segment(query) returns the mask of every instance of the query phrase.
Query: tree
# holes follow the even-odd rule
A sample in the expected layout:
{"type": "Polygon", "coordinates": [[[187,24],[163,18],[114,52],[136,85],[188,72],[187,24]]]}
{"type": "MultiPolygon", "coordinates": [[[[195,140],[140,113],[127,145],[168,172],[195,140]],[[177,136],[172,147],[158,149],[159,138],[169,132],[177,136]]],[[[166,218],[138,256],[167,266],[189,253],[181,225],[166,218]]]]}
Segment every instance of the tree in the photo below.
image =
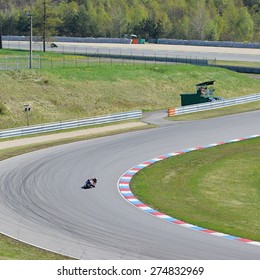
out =
{"type": "Polygon", "coordinates": [[[95,33],[95,28],[91,17],[87,11],[85,9],[81,8],[80,8],[78,13],[75,16],[75,27],[76,31],[74,35],[82,37],[86,37],[93,36],[94,31],[95,33]]]}
{"type": "Polygon", "coordinates": [[[2,26],[3,34],[12,35],[25,35],[23,34],[18,34],[17,29],[16,20],[17,22],[18,15],[14,14],[12,14],[6,17],[3,17],[2,26]]]}
{"type": "Polygon", "coordinates": [[[259,6],[258,7],[260,6],[260,1],[258,0],[243,0],[244,5],[250,9],[255,6],[259,6]]]}
{"type": "Polygon", "coordinates": [[[2,20],[3,34],[14,35],[24,35],[26,32],[26,18],[24,15],[28,10],[33,16],[33,33],[43,39],[44,50],[45,48],[45,42],[49,37],[54,35],[75,36],[92,36],[96,37],[101,36],[120,37],[126,33],[131,34],[137,29],[141,37],[150,38],[157,38],[162,36],[167,38],[190,39],[223,40],[260,41],[260,0],[0,0],[0,15],[2,15],[2,20]]]}
{"type": "Polygon", "coordinates": [[[189,18],[187,14],[187,5],[186,0],[168,0],[167,4],[165,8],[168,18],[169,21],[171,25],[170,29],[167,33],[170,38],[183,39],[188,39],[188,32],[189,18]]]}
{"type": "Polygon", "coordinates": [[[162,22],[161,20],[156,21],[158,22],[154,22],[149,18],[147,18],[134,27],[134,33],[143,38],[147,40],[150,39],[158,39],[163,33],[164,32],[162,22]]]}
{"type": "Polygon", "coordinates": [[[207,11],[205,3],[205,0],[198,0],[197,3],[197,5],[191,10],[190,15],[191,20],[190,21],[190,37],[195,39],[204,40],[205,38],[206,29],[207,19],[208,21],[207,15],[207,11]]]}
{"type": "Polygon", "coordinates": [[[25,35],[29,34],[30,28],[30,19],[26,13],[23,13],[22,15],[21,13],[16,21],[16,26],[17,34],[21,35],[25,35]]]}
{"type": "Polygon", "coordinates": [[[252,19],[249,13],[248,12],[247,8],[243,7],[241,7],[237,9],[232,2],[231,2],[227,9],[224,11],[223,16],[225,23],[223,26],[223,31],[221,35],[221,39],[223,40],[230,41],[251,41],[251,40],[253,36],[253,28],[254,28],[252,19]]]}
{"type": "Polygon", "coordinates": [[[222,16],[223,14],[223,13],[228,5],[228,0],[214,0],[215,4],[216,9],[217,7],[218,15],[222,16]]]}
{"type": "MultiPolygon", "coordinates": [[[[59,15],[61,19],[60,23],[57,26],[57,35],[62,36],[73,36],[73,35],[76,31],[75,21],[77,20],[76,16],[80,9],[78,5],[75,1],[71,1],[68,3],[63,2],[59,7],[59,15]]],[[[84,9],[85,9],[85,7],[81,7],[84,9]]]]}
{"type": "Polygon", "coordinates": [[[37,0],[36,4],[32,7],[31,12],[31,13],[33,17],[33,22],[34,34],[42,38],[43,44],[43,49],[45,52],[45,46],[46,42],[51,36],[56,35],[56,33],[57,27],[60,21],[60,17],[58,15],[58,7],[60,6],[55,6],[53,1],[51,0],[37,0]]]}
{"type": "Polygon", "coordinates": [[[127,25],[127,20],[125,16],[125,12],[123,10],[121,6],[117,6],[113,9],[112,10],[110,16],[111,16],[110,25],[110,33],[112,37],[122,37],[123,34],[126,33],[127,25]]]}
{"type": "Polygon", "coordinates": [[[236,36],[236,40],[239,41],[251,41],[253,37],[254,26],[253,23],[252,19],[249,13],[248,12],[247,8],[243,7],[242,7],[239,12],[238,15],[236,27],[237,31],[236,36]]]}
{"type": "Polygon", "coordinates": [[[248,10],[251,15],[253,21],[254,27],[254,41],[259,42],[260,42],[260,1],[258,0],[244,0],[245,5],[248,7],[248,10]]]}

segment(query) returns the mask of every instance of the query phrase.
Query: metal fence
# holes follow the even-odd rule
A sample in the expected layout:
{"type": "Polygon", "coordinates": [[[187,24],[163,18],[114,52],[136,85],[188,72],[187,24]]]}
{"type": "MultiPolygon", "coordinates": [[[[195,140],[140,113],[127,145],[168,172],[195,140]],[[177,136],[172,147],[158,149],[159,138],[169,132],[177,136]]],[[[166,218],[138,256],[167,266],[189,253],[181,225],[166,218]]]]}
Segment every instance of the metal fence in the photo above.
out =
{"type": "Polygon", "coordinates": [[[260,100],[260,93],[256,94],[254,94],[246,96],[244,96],[236,98],[232,98],[224,100],[220,100],[213,102],[209,102],[191,105],[178,107],[174,109],[173,110],[171,114],[174,115],[178,115],[191,113],[208,110],[226,107],[241,104],[243,104],[260,100]]]}
{"type": "MultiPolygon", "coordinates": [[[[97,52],[95,53],[91,53],[84,55],[79,55],[75,56],[71,55],[67,55],[60,58],[57,57],[53,58],[47,58],[34,54],[32,58],[32,68],[35,69],[66,68],[77,68],[84,67],[99,66],[102,64],[121,64],[130,65],[143,64],[144,66],[154,64],[152,65],[163,64],[167,65],[174,64],[191,64],[201,66],[208,66],[219,67],[242,73],[260,74],[260,67],[231,66],[229,65],[217,65],[216,59],[212,60],[195,58],[184,56],[151,56],[118,54],[106,54],[97,52]]],[[[13,70],[26,69],[30,68],[30,56],[0,56],[0,70],[13,70]]]]}
{"type": "Polygon", "coordinates": [[[4,130],[0,130],[0,138],[6,138],[19,136],[23,136],[27,135],[54,131],[63,130],[71,128],[75,128],[94,125],[101,124],[116,122],[125,120],[136,119],[142,118],[142,111],[138,110],[133,111],[124,112],[103,116],[99,116],[91,118],[74,120],[55,123],[36,125],[38,126],[31,126],[12,129],[4,130]]]}
{"type": "MultiPolygon", "coordinates": [[[[188,57],[181,57],[177,56],[175,57],[149,56],[127,55],[116,55],[110,54],[90,53],[92,54],[77,56],[68,55],[61,58],[45,58],[35,54],[32,58],[32,68],[34,69],[63,68],[75,68],[95,66],[99,66],[102,64],[123,64],[132,65],[141,64],[146,65],[155,64],[177,64],[181,63],[183,64],[208,65],[208,59],[200,59],[188,57]]],[[[0,56],[0,70],[11,70],[28,69],[30,65],[30,56],[0,56]]]]}
{"type": "MultiPolygon", "coordinates": [[[[26,69],[30,68],[30,56],[0,56],[0,70],[13,70],[26,69]]],[[[32,60],[33,62],[33,68],[40,68],[41,63],[41,59],[39,55],[34,55],[32,60]]]]}
{"type": "MultiPolygon", "coordinates": [[[[98,47],[91,44],[75,44],[79,42],[104,42],[128,44],[132,40],[113,38],[76,38],[54,37],[58,45],[57,47],[52,47],[52,43],[46,43],[46,50],[49,52],[55,52],[80,56],[83,58],[73,58],[49,59],[39,58],[33,54],[33,63],[32,68],[42,68],[73,67],[90,66],[91,63],[98,63],[99,66],[102,63],[118,63],[133,64],[137,63],[152,64],[162,63],[169,64],[176,63],[197,65],[202,66],[209,66],[220,67],[242,73],[247,73],[260,74],[260,67],[247,67],[243,66],[217,65],[216,58],[209,57],[205,57],[202,55],[194,56],[174,55],[177,53],[167,52],[167,55],[163,54],[159,51],[150,50],[145,56],[142,48],[136,49],[115,48],[111,49],[104,47],[100,43],[98,47]],[[62,42],[68,42],[65,44],[62,42]]],[[[250,48],[260,48],[259,43],[249,43],[219,42],[195,41],[161,39],[157,42],[167,44],[205,46],[222,46],[250,48]]],[[[25,50],[29,50],[29,42],[28,37],[20,36],[4,36],[3,46],[8,49],[25,50]]],[[[21,69],[29,68],[30,62],[29,57],[25,58],[16,57],[16,61],[10,62],[8,58],[0,58],[0,70],[21,69]],[[19,60],[24,60],[23,62],[19,60]]],[[[32,47],[33,51],[43,51],[43,45],[40,38],[34,37],[32,47]]]]}

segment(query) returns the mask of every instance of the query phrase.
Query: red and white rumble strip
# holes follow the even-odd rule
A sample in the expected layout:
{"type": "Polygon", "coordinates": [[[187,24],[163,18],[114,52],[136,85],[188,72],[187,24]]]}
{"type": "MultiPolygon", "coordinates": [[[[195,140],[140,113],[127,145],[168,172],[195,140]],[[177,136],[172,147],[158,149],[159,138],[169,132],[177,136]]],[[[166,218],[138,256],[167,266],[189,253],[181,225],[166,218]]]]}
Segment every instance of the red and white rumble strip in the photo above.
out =
{"type": "Polygon", "coordinates": [[[259,137],[260,135],[252,135],[245,138],[241,138],[235,139],[225,142],[221,142],[204,146],[197,147],[184,150],[163,155],[157,157],[150,160],[144,162],[133,167],[122,175],[118,181],[118,189],[123,198],[129,202],[129,203],[138,208],[158,218],[160,218],[168,222],[189,228],[198,231],[232,240],[238,241],[254,245],[260,246],[260,242],[238,237],[229,235],[224,233],[217,232],[213,230],[208,229],[187,223],[186,222],[173,217],[171,217],[165,214],[153,209],[136,198],[131,191],[130,186],[130,182],[133,176],[141,170],[146,167],[154,163],[165,159],[171,157],[183,154],[189,152],[202,149],[213,147],[225,144],[232,143],[249,139],[259,137]]]}

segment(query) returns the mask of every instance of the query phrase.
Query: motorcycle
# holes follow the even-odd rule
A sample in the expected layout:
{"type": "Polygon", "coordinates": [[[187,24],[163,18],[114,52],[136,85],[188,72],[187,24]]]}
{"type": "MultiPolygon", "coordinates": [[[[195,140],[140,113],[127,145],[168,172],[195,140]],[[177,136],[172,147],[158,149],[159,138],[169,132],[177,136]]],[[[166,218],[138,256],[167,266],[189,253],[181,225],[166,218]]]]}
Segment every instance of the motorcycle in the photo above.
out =
{"type": "Polygon", "coordinates": [[[86,189],[95,188],[95,185],[94,185],[96,182],[96,178],[95,180],[93,179],[88,179],[82,187],[82,189],[86,189]],[[91,182],[92,181],[94,182],[91,182]]]}

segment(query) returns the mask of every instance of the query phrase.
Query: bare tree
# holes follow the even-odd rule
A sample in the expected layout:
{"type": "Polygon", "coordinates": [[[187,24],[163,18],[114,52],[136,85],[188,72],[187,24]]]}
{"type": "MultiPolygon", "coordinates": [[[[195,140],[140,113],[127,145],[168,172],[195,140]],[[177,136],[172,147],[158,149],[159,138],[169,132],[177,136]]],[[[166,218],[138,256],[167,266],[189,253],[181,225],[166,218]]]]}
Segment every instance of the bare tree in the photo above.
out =
{"type": "Polygon", "coordinates": [[[191,23],[191,28],[190,32],[191,36],[198,39],[203,40],[205,39],[205,35],[207,16],[207,11],[205,5],[205,0],[198,0],[197,3],[197,8],[192,11],[190,25],[191,23]]]}
{"type": "Polygon", "coordinates": [[[115,37],[121,37],[123,32],[125,31],[127,24],[126,18],[124,13],[120,7],[116,7],[118,8],[112,10],[111,13],[111,18],[110,31],[112,36],[115,37]]]}

